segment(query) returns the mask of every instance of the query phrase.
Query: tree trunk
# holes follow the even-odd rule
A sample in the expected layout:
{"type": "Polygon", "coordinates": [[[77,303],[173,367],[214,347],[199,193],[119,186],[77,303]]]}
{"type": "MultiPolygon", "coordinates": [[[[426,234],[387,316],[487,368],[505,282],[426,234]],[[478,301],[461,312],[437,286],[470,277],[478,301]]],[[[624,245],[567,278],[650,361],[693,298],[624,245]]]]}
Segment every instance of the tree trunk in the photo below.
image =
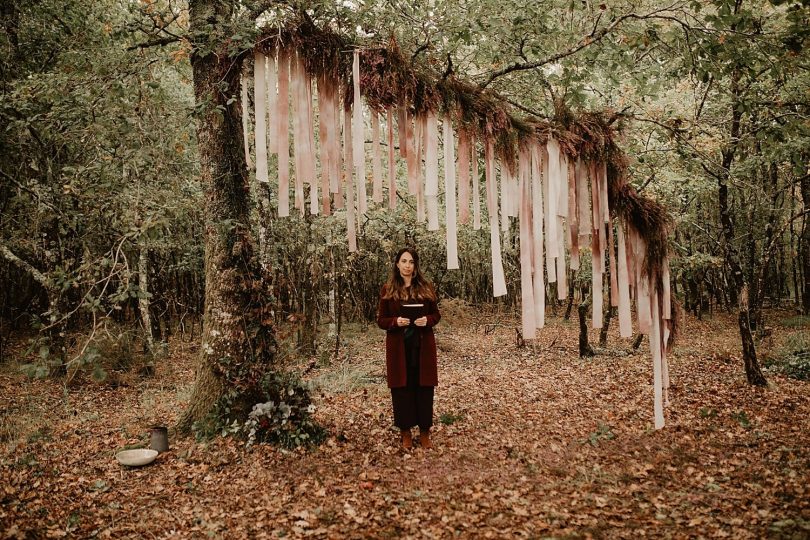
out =
{"type": "Polygon", "coordinates": [[[740,92],[739,87],[739,73],[735,71],[732,75],[732,94],[735,99],[732,105],[732,112],[730,138],[729,146],[723,150],[721,170],[715,175],[718,182],[718,196],[720,216],[725,244],[725,257],[733,278],[731,282],[733,296],[737,298],[738,314],[738,323],[742,346],[743,360],[747,379],[750,384],[764,386],[767,382],[759,366],[750,325],[748,288],[735,244],[735,233],[728,200],[728,182],[739,139],[742,110],[737,100],[740,92]]]}
{"type": "Polygon", "coordinates": [[[578,306],[579,332],[579,357],[590,357],[594,356],[594,351],[590,344],[589,345],[588,319],[587,315],[588,303],[582,301],[578,306]]]}
{"type": "Polygon", "coordinates": [[[610,323],[613,315],[614,309],[612,306],[608,305],[604,312],[603,319],[603,325],[600,331],[599,340],[599,347],[606,347],[610,323]]]}
{"type": "Polygon", "coordinates": [[[692,311],[695,316],[698,320],[702,320],[702,296],[699,284],[695,276],[688,276],[686,283],[687,293],[686,293],[688,309],[692,311]]]}
{"type": "MultiPolygon", "coordinates": [[[[799,284],[797,264],[801,261],[791,256],[790,261],[793,295],[793,302],[795,308],[801,305],[801,293],[799,284]]],[[[788,253],[798,253],[796,246],[796,237],[794,224],[794,220],[790,220],[789,232],[788,253]]],[[[794,215],[796,198],[795,187],[795,183],[791,183],[791,188],[789,197],[790,203],[790,215],[794,215]]]]}
{"type": "Polygon", "coordinates": [[[177,425],[178,432],[189,433],[195,423],[221,411],[222,404],[236,417],[252,405],[248,400],[258,389],[261,378],[271,367],[274,351],[269,302],[265,296],[266,289],[249,230],[250,214],[248,174],[244,155],[239,80],[240,60],[229,55],[225,44],[206,41],[227,34],[234,9],[230,3],[213,0],[192,0],[189,5],[190,35],[197,39],[191,57],[195,98],[200,115],[197,120],[197,136],[205,201],[204,246],[205,296],[202,343],[196,379],[188,407],[177,425]]]}
{"type": "Polygon", "coordinates": [[[138,303],[147,351],[148,358],[148,364],[151,365],[155,352],[154,338],[150,313],[150,304],[148,296],[148,250],[145,246],[141,245],[139,252],[138,267],[138,282],[139,286],[138,295],[138,303]]]}
{"type": "Polygon", "coordinates": [[[315,286],[310,287],[306,282],[302,289],[301,308],[302,318],[299,322],[299,345],[302,356],[312,356],[316,353],[317,330],[317,316],[315,290],[315,286]]]}
{"type": "MultiPolygon", "coordinates": [[[[756,262],[752,260],[752,272],[755,277],[756,283],[754,294],[754,301],[750,303],[750,309],[752,316],[753,327],[760,335],[764,330],[764,325],[762,319],[762,310],[766,293],[769,274],[772,259],[774,236],[778,214],[781,208],[777,208],[778,202],[778,170],[775,164],[771,164],[763,173],[768,179],[767,191],[771,191],[771,198],[767,221],[765,228],[765,237],[763,243],[762,253],[758,260],[759,266],[758,273],[756,262]]],[[[774,278],[778,281],[778,274],[774,272],[774,278]]]]}
{"type": "MultiPolygon", "coordinates": [[[[317,301],[318,295],[320,271],[313,271],[317,263],[310,254],[303,257],[303,271],[309,274],[309,279],[303,279],[300,291],[300,312],[304,319],[298,323],[300,334],[299,345],[302,356],[312,356],[316,353],[317,330],[318,324],[317,301]]],[[[306,241],[309,246],[313,240],[313,220],[311,214],[307,214],[305,218],[306,228],[306,241]]]]}
{"type": "MultiPolygon", "coordinates": [[[[800,240],[800,258],[802,282],[802,308],[805,315],[810,314],[810,225],[805,215],[800,240]]],[[[810,175],[804,175],[800,180],[800,188],[804,210],[810,208],[810,175]]]]}
{"type": "MultiPolygon", "coordinates": [[[[567,302],[566,308],[564,314],[564,320],[568,321],[570,318],[573,305],[574,297],[573,291],[569,296],[567,302]]],[[[568,283],[573,283],[573,273],[568,283]]]]}

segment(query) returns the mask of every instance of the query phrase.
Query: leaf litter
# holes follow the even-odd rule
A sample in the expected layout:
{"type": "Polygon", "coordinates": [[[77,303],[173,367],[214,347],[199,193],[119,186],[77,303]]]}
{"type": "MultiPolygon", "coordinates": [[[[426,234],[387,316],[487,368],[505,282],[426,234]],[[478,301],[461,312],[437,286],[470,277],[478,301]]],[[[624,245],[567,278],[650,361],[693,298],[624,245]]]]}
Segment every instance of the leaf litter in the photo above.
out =
{"type": "Polygon", "coordinates": [[[652,375],[644,345],[636,352],[614,332],[598,356],[585,360],[577,357],[577,326],[554,318],[533,345],[519,349],[515,343],[516,319],[492,325],[447,321],[437,327],[440,379],[435,402],[434,450],[399,451],[397,431],[391,426],[390,395],[385,385],[383,332],[373,328],[352,332],[341,358],[321,366],[302,359],[315,390],[316,418],[331,432],[320,447],[287,451],[267,446],[246,447],[239,440],[217,439],[207,443],[171,438],[170,449],[150,466],[127,470],[114,461],[114,452],[128,446],[148,446],[148,429],[155,424],[173,425],[187,400],[193,380],[197,346],[176,341],[151,380],[132,378],[115,387],[90,383],[66,389],[59,380],[27,380],[7,366],[0,374],[3,408],[0,426],[0,532],[3,538],[58,537],[147,538],[327,538],[402,537],[421,538],[662,537],[805,538],[810,535],[809,442],[810,399],[807,384],[771,373],[769,389],[747,386],[739,354],[735,321],[720,315],[709,321],[690,320],[670,359],[672,386],[664,430],[652,429],[652,375]]]}

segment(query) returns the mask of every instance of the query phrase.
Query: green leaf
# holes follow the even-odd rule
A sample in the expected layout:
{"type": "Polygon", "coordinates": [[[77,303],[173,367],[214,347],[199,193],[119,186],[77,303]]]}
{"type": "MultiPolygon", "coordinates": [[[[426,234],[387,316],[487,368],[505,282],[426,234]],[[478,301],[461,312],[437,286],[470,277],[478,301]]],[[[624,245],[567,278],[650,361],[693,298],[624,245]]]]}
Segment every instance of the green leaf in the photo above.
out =
{"type": "Polygon", "coordinates": [[[92,376],[93,380],[98,381],[96,382],[101,382],[107,379],[108,374],[98,363],[93,366],[92,376]]]}

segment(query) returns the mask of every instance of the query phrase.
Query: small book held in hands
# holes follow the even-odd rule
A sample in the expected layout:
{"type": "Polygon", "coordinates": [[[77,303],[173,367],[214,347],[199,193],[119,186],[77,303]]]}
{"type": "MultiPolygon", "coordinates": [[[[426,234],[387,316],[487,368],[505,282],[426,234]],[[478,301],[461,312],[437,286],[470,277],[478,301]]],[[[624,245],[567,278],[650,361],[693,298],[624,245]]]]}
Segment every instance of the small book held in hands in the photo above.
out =
{"type": "Polygon", "coordinates": [[[416,319],[420,318],[425,315],[425,305],[421,303],[412,303],[410,304],[404,304],[401,306],[400,315],[401,317],[410,319],[412,325],[416,319]]]}

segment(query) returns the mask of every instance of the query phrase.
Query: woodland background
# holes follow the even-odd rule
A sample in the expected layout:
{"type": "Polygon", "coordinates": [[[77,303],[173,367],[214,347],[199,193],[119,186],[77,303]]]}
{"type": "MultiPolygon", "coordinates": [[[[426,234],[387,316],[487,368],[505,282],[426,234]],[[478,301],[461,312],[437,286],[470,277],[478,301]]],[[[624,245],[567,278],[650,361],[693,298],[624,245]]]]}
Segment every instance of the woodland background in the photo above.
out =
{"type": "MultiPolygon", "coordinates": [[[[675,224],[671,236],[672,287],[686,314],[685,355],[674,370],[685,378],[702,375],[693,385],[726,401],[709,405],[689,401],[688,410],[705,425],[719,414],[749,437],[766,422],[774,430],[768,451],[745,448],[791,465],[776,472],[788,499],[765,487],[751,489],[782,513],[763,515],[740,502],[708,517],[712,533],[750,530],[800,538],[810,529],[806,494],[799,481],[808,471],[806,420],[810,366],[810,170],[810,72],[810,3],[803,1],[539,1],[235,2],[116,1],[26,2],[11,0],[0,5],[0,360],[3,374],[2,470],[13,490],[1,495],[3,525],[19,536],[102,531],[89,518],[52,507],[30,522],[37,507],[22,495],[37,470],[46,486],[60,477],[41,464],[61,453],[58,434],[78,433],[69,415],[101,414],[108,428],[127,425],[108,440],[112,445],[137,444],[149,422],[178,421],[176,411],[109,418],[109,393],[146,389],[156,397],[164,387],[180,393],[164,400],[182,408],[189,399],[193,358],[204,331],[206,200],[197,130],[217,107],[194,96],[194,59],[225,50],[235,55],[251,48],[260,25],[281,25],[301,15],[353,38],[385,43],[395,38],[407,57],[437,75],[448,72],[501,95],[519,113],[552,119],[564,110],[608,110],[614,112],[635,187],[669,207],[675,224]],[[764,397],[745,385],[736,312],[748,317],[772,392],[764,397]],[[742,395],[759,404],[760,425],[741,409],[742,395]],[[195,9],[215,14],[203,26],[192,16],[195,9]],[[725,512],[742,523],[721,523],[716,516],[725,512]],[[793,408],[779,416],[786,399],[793,408]]],[[[518,311],[519,246],[516,225],[506,236],[504,258],[509,294],[493,301],[487,230],[459,229],[460,270],[445,270],[444,235],[427,232],[404,198],[395,213],[373,206],[360,222],[357,253],[347,253],[344,220],[314,216],[275,218],[275,193],[250,177],[248,232],[255,240],[256,257],[270,289],[265,317],[273,335],[270,372],[293,371],[306,377],[351,372],[376,345],[362,348],[392,256],[402,244],[418,245],[424,269],[465,331],[447,334],[448,348],[491,347],[482,339],[492,332],[504,340],[503,369],[524,353],[552,357],[556,341],[546,335],[528,349],[512,345],[513,317],[518,311]]],[[[329,378],[315,419],[327,426],[327,449],[348,441],[373,455],[373,443],[352,435],[337,407],[363,406],[363,396],[329,378]]],[[[268,449],[245,459],[238,442],[216,442],[204,450],[187,440],[185,461],[195,466],[230,455],[223,464],[253,459],[268,467],[286,467],[291,479],[302,472],[268,449]]],[[[585,267],[571,279],[578,284],[572,300],[548,305],[560,319],[560,340],[576,341],[576,330],[565,325],[588,300],[589,270],[585,267]]],[[[579,459],[617,435],[607,420],[579,431],[560,426],[558,448],[577,440],[589,441],[579,459]]],[[[542,518],[551,534],[598,534],[619,525],[552,518],[542,518]]],[[[514,441],[503,454],[530,469],[553,466],[514,441]]],[[[321,535],[362,526],[343,506],[321,535]]],[[[570,345],[552,365],[569,359],[578,376],[598,378],[570,345]]],[[[65,484],[104,498],[112,479],[94,489],[85,472],[65,484]]],[[[635,350],[607,334],[597,351],[617,362],[611,352],[635,350]]],[[[510,513],[504,523],[538,526],[537,515],[510,513]]],[[[447,431],[465,416],[452,401],[445,411],[447,431]]],[[[634,417],[632,441],[649,436],[644,419],[634,417]]],[[[281,441],[294,446],[310,427],[288,430],[281,441]]],[[[613,508],[612,499],[596,494],[587,508],[613,508]]],[[[650,527],[643,507],[632,509],[639,529],[650,527]]],[[[688,524],[667,512],[671,535],[688,524]]],[[[673,423],[695,436],[685,411],[673,423]]],[[[399,534],[420,534],[420,527],[402,522],[399,534]]],[[[232,525],[214,529],[214,534],[240,536],[232,525]]],[[[430,515],[428,503],[420,499],[414,515],[430,515]]],[[[688,449],[693,469],[704,467],[694,449],[688,449]]],[[[484,521],[496,536],[506,526],[489,520],[484,521]]],[[[293,458],[317,468],[319,456],[293,458]]],[[[300,408],[306,411],[310,399],[302,384],[300,408]]],[[[462,386],[470,374],[460,369],[454,381],[462,386]]],[[[436,534],[451,534],[439,518],[436,534]]],[[[672,451],[670,439],[651,444],[672,451]]],[[[231,424],[209,426],[210,436],[231,424]]],[[[367,410],[385,414],[381,401],[367,410]]],[[[450,494],[470,485],[445,486],[450,494]]],[[[284,507],[284,516],[306,510],[284,507]]],[[[644,371],[634,378],[645,389],[644,371]]],[[[112,447],[97,451],[109,460],[112,447]]]]}

